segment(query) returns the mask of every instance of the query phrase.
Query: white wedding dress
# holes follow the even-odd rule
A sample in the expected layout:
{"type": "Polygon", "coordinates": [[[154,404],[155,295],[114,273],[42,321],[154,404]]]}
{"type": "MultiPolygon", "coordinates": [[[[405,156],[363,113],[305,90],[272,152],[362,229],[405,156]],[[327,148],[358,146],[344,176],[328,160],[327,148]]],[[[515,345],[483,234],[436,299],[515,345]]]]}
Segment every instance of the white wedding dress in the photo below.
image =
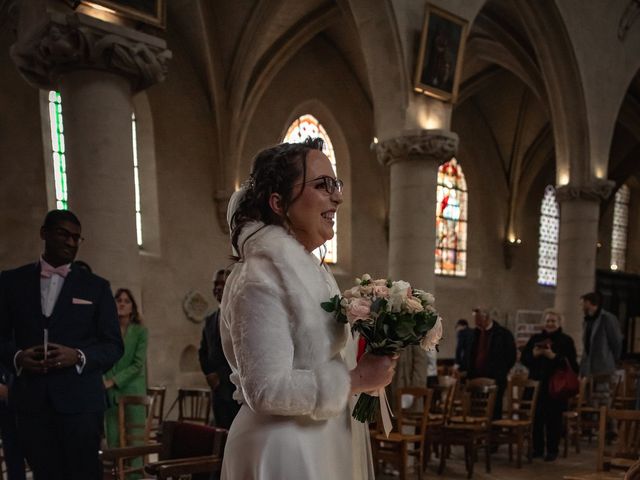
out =
{"type": "Polygon", "coordinates": [[[357,480],[374,478],[367,426],[351,419],[350,413],[356,398],[350,394],[349,370],[355,366],[356,345],[347,328],[321,309],[320,304],[339,292],[333,276],[310,254],[282,228],[257,224],[244,228],[240,244],[254,231],[243,247],[243,261],[237,264],[227,282],[222,303],[221,330],[224,350],[233,372],[231,378],[237,387],[236,398],[243,404],[231,428],[225,449],[222,480],[357,480]]]}

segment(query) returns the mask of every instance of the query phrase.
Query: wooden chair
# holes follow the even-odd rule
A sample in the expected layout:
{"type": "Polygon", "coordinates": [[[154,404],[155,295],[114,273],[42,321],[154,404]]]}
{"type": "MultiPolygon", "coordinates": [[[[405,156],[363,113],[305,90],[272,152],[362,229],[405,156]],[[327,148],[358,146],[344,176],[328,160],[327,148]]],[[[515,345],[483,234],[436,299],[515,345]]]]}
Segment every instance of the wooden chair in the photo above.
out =
{"type": "Polygon", "coordinates": [[[154,386],[147,388],[147,396],[153,397],[154,401],[152,415],[151,438],[156,439],[159,437],[163,420],[164,420],[164,408],[166,393],[166,386],[154,386]]]}
{"type": "Polygon", "coordinates": [[[624,375],[617,386],[615,394],[613,398],[612,407],[615,409],[636,409],[636,398],[638,381],[640,377],[640,370],[634,365],[626,365],[624,375]]]}
{"type": "Polygon", "coordinates": [[[202,423],[200,424],[208,425],[210,421],[211,411],[211,391],[207,388],[180,388],[178,391],[178,421],[183,422],[202,423]]]}
{"type": "Polygon", "coordinates": [[[388,439],[384,432],[379,431],[372,435],[372,447],[375,469],[378,474],[380,464],[386,462],[395,466],[399,469],[401,479],[406,479],[409,468],[409,458],[414,458],[414,465],[417,470],[418,479],[423,479],[424,447],[425,434],[428,422],[428,407],[431,403],[433,391],[431,389],[415,387],[411,388],[407,387],[398,389],[397,394],[397,410],[396,414],[397,422],[397,431],[391,432],[388,439]],[[414,398],[410,407],[402,408],[402,395],[410,395],[414,398]]]}
{"type": "MultiPolygon", "coordinates": [[[[148,445],[152,443],[151,438],[152,412],[154,404],[154,397],[146,396],[125,395],[118,398],[118,414],[119,440],[120,448],[142,445],[148,445]],[[145,408],[145,419],[143,423],[136,423],[131,417],[131,408],[145,408]]],[[[136,455],[132,456],[113,456],[114,460],[111,464],[110,468],[114,479],[120,480],[124,480],[128,474],[136,472],[142,472],[144,464],[148,462],[148,455],[136,455]]],[[[105,453],[118,449],[106,449],[103,453],[103,459],[105,453]]],[[[106,456],[111,459],[111,453],[106,456]]]]}
{"type": "Polygon", "coordinates": [[[565,458],[568,456],[569,442],[573,441],[577,455],[580,453],[580,438],[582,431],[582,409],[586,407],[586,396],[588,379],[585,377],[580,377],[579,392],[577,396],[569,400],[569,407],[567,411],[563,412],[564,438],[564,450],[563,455],[565,458]]]}
{"type": "Polygon", "coordinates": [[[506,442],[509,447],[509,462],[513,457],[513,445],[516,444],[516,468],[522,468],[522,455],[524,442],[527,441],[527,458],[531,463],[533,448],[533,425],[535,412],[539,391],[539,381],[530,380],[525,377],[517,376],[510,379],[507,389],[508,405],[507,417],[492,421],[492,442],[495,446],[506,442]]]}
{"type": "Polygon", "coordinates": [[[639,460],[628,470],[624,477],[624,480],[640,480],[640,460],[639,460]]]}
{"type": "Polygon", "coordinates": [[[485,449],[485,463],[487,474],[491,471],[490,453],[491,444],[490,440],[492,419],[497,390],[494,380],[486,378],[479,378],[467,381],[463,398],[462,415],[452,415],[447,424],[442,428],[440,463],[438,473],[442,474],[446,465],[446,451],[452,445],[464,445],[465,464],[470,479],[473,475],[474,464],[477,457],[477,451],[480,447],[485,449]]]}
{"type": "Polygon", "coordinates": [[[596,472],[565,476],[565,480],[602,480],[611,478],[622,479],[629,470],[636,465],[640,457],[640,410],[618,410],[601,407],[599,415],[598,452],[596,466],[596,472]],[[618,430],[618,439],[608,449],[606,443],[607,418],[617,422],[618,430]]]}
{"type": "Polygon", "coordinates": [[[423,469],[425,469],[430,459],[431,449],[437,450],[435,445],[440,445],[440,441],[443,427],[448,421],[452,413],[454,399],[458,382],[456,378],[452,376],[438,376],[438,383],[431,387],[433,391],[432,399],[428,414],[428,420],[427,429],[425,435],[425,451],[423,469]]]}
{"type": "Polygon", "coordinates": [[[193,480],[208,480],[212,472],[219,472],[221,468],[224,449],[228,432],[226,430],[208,426],[171,421],[164,421],[160,436],[161,443],[113,449],[103,452],[102,457],[104,461],[116,462],[118,458],[157,454],[160,461],[147,464],[145,468],[145,473],[157,479],[177,479],[188,475],[193,480]]]}

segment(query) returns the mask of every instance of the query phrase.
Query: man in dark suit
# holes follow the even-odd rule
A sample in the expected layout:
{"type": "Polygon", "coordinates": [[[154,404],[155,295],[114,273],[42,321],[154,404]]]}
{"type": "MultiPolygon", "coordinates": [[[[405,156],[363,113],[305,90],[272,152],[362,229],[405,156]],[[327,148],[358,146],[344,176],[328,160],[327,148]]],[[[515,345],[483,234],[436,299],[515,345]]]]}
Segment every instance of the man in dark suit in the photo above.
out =
{"type": "Polygon", "coordinates": [[[502,417],[503,396],[507,385],[507,375],[516,362],[516,347],[513,335],[509,330],[491,319],[488,309],[484,308],[473,308],[472,313],[476,326],[473,341],[469,343],[465,357],[465,365],[460,369],[467,372],[468,378],[488,377],[494,379],[497,387],[497,391],[493,418],[498,419],[502,417]]]}
{"type": "MultiPolygon", "coordinates": [[[[203,330],[199,353],[199,357],[201,368],[212,391],[214,417],[216,426],[229,429],[241,406],[232,398],[236,386],[230,381],[231,369],[223,352],[219,326],[219,318],[220,310],[218,309],[207,318],[203,330]]],[[[226,279],[230,272],[226,270],[219,270],[215,275],[213,285],[213,294],[217,301],[221,302],[226,279]]]]}
{"type": "Polygon", "coordinates": [[[0,274],[0,360],[8,367],[15,368],[16,376],[10,394],[10,402],[16,412],[18,432],[36,480],[101,480],[101,469],[98,455],[104,408],[104,390],[101,375],[121,357],[123,348],[113,296],[108,281],[72,265],[82,239],[80,222],[71,211],[54,210],[48,213],[40,230],[45,249],[40,261],[0,274]]]}

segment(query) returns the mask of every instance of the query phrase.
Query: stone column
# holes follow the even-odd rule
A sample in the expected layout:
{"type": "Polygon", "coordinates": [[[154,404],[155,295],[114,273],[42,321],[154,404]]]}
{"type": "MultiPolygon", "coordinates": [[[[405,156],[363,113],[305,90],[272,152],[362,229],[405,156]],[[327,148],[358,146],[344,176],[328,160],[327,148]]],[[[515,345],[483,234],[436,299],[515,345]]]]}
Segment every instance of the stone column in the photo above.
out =
{"type": "MultiPolygon", "coordinates": [[[[437,178],[437,172],[439,165],[450,159],[457,150],[458,138],[455,133],[441,130],[419,130],[407,132],[401,136],[382,141],[378,146],[377,152],[379,161],[384,165],[390,165],[390,217],[389,240],[389,276],[394,279],[407,281],[413,286],[435,294],[435,217],[437,178]]],[[[426,387],[427,363],[426,353],[420,346],[413,346],[403,351],[398,361],[394,378],[390,386],[389,398],[393,409],[397,408],[395,401],[397,389],[404,387],[426,387]]]]}
{"type": "Polygon", "coordinates": [[[166,64],[171,55],[163,40],[119,25],[114,25],[79,13],[49,10],[46,2],[23,2],[17,40],[10,53],[26,81],[39,88],[61,90],[65,134],[69,208],[77,214],[83,226],[85,240],[78,257],[88,262],[96,273],[108,279],[115,288],[124,286],[140,293],[139,253],[136,240],[131,119],[132,111],[132,93],[165,79],[166,64]]]}
{"type": "Polygon", "coordinates": [[[596,251],[598,238],[599,210],[601,201],[609,196],[612,190],[613,182],[605,180],[594,180],[591,184],[580,186],[562,186],[557,189],[557,199],[560,204],[560,222],[557,278],[555,302],[555,308],[565,315],[563,330],[574,339],[578,353],[581,354],[583,348],[582,329],[583,315],[580,305],[580,296],[595,289],[596,251]]]}
{"type": "Polygon", "coordinates": [[[390,166],[390,218],[389,241],[389,274],[392,278],[405,280],[418,288],[435,293],[435,277],[434,273],[436,236],[435,231],[435,211],[436,205],[437,171],[440,165],[452,158],[457,149],[458,138],[455,133],[443,130],[417,130],[379,143],[377,152],[380,162],[390,166]]]}

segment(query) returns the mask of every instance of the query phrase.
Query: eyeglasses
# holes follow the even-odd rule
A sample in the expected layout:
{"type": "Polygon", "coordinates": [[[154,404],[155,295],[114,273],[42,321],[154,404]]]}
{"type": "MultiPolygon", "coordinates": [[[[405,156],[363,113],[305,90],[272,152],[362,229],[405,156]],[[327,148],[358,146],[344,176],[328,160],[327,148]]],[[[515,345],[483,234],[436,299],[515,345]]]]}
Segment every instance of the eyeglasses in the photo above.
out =
{"type": "Polygon", "coordinates": [[[300,185],[315,182],[320,182],[315,185],[315,189],[323,188],[330,196],[337,191],[340,195],[343,191],[344,184],[343,181],[329,176],[323,176],[295,185],[300,185]]]}
{"type": "Polygon", "coordinates": [[[84,238],[79,234],[75,234],[62,227],[58,227],[53,230],[56,235],[65,239],[65,241],[69,239],[72,239],[75,243],[79,244],[83,242],[84,238]]]}

